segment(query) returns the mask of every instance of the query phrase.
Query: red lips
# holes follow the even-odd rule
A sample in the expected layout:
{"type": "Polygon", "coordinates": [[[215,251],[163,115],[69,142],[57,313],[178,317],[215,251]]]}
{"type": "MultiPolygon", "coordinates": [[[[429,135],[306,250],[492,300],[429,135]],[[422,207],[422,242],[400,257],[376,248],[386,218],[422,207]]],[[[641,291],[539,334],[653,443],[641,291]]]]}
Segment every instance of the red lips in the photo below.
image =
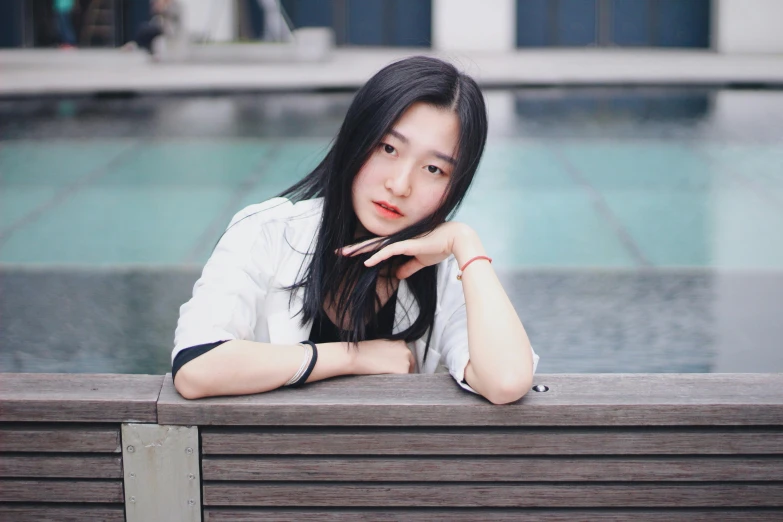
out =
{"type": "Polygon", "coordinates": [[[374,201],[375,204],[384,207],[402,216],[403,215],[399,208],[385,201],[374,201]]]}

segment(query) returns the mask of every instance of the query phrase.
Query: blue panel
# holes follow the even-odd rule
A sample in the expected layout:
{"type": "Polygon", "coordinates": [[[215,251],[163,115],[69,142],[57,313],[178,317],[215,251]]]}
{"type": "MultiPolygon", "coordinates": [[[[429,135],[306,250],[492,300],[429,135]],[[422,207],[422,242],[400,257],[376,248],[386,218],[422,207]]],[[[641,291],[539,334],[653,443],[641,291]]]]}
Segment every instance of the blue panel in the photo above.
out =
{"type": "Polygon", "coordinates": [[[347,43],[353,45],[374,45],[379,46],[385,44],[384,31],[384,0],[346,0],[347,4],[347,43]]]}
{"type": "Polygon", "coordinates": [[[597,0],[559,0],[557,23],[558,32],[555,43],[560,46],[582,46],[593,45],[597,43],[597,0]]]}
{"type": "Polygon", "coordinates": [[[706,48],[710,47],[710,0],[657,0],[658,16],[656,31],[657,35],[655,45],[662,47],[679,47],[706,48]]]}
{"type": "Polygon", "coordinates": [[[395,46],[431,47],[431,35],[432,13],[431,0],[394,0],[393,26],[391,41],[386,43],[395,46]]]}
{"type": "Polygon", "coordinates": [[[249,19],[249,24],[252,37],[258,39],[263,38],[264,26],[265,19],[263,10],[261,8],[257,0],[245,0],[246,12],[249,19]]]}
{"type": "Polygon", "coordinates": [[[282,0],[282,6],[286,14],[295,28],[306,27],[333,27],[332,2],[324,0],[282,0]]]}
{"type": "Polygon", "coordinates": [[[0,48],[15,47],[22,47],[22,30],[21,26],[22,16],[22,0],[4,0],[0,2],[0,48]]]}
{"type": "Polygon", "coordinates": [[[136,39],[140,25],[150,20],[150,6],[148,2],[124,2],[122,5],[122,44],[136,39]]]}
{"type": "Polygon", "coordinates": [[[650,12],[651,7],[650,0],[615,0],[613,5],[612,22],[613,41],[616,45],[625,46],[652,46],[650,26],[651,21],[650,12]]]}
{"type": "Polygon", "coordinates": [[[517,0],[517,47],[543,47],[547,45],[548,41],[547,33],[548,23],[548,0],[517,0]]]}

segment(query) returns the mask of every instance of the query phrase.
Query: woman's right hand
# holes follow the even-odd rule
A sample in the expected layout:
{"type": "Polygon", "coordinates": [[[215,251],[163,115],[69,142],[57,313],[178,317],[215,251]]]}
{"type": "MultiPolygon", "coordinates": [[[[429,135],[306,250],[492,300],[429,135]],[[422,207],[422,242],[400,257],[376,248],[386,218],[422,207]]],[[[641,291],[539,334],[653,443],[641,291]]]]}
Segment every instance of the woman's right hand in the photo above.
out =
{"type": "Polygon", "coordinates": [[[413,354],[404,341],[400,340],[395,341],[383,339],[363,341],[358,343],[358,349],[354,355],[354,373],[360,375],[383,374],[401,374],[412,373],[415,368],[415,360],[413,354]]]}

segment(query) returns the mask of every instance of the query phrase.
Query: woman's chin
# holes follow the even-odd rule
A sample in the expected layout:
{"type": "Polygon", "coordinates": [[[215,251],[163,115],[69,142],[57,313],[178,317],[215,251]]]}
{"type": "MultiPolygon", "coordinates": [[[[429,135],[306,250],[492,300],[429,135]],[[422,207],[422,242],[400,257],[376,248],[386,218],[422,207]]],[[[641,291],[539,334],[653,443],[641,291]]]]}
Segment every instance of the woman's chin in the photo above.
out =
{"type": "Polygon", "coordinates": [[[365,235],[370,235],[382,237],[388,236],[398,232],[404,228],[401,224],[382,222],[378,219],[371,219],[367,220],[360,220],[360,224],[366,232],[365,235]]]}

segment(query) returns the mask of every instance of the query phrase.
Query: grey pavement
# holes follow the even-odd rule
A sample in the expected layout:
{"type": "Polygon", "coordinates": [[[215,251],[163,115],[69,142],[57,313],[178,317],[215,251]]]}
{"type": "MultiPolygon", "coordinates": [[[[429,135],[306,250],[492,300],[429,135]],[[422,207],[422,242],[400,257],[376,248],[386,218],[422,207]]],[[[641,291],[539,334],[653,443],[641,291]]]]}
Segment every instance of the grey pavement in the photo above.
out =
{"type": "Polygon", "coordinates": [[[783,54],[728,55],[707,51],[661,50],[583,50],[562,49],[504,52],[435,52],[428,49],[394,48],[339,48],[332,50],[327,59],[316,62],[251,61],[244,52],[241,60],[231,60],[231,48],[227,45],[224,57],[217,63],[153,62],[142,51],[124,52],[118,49],[64,51],[51,49],[29,49],[0,51],[0,95],[87,94],[98,92],[128,92],[270,91],[325,89],[355,89],[386,64],[412,54],[427,54],[447,59],[476,78],[484,86],[567,85],[717,85],[742,84],[783,86],[783,54]]]}

